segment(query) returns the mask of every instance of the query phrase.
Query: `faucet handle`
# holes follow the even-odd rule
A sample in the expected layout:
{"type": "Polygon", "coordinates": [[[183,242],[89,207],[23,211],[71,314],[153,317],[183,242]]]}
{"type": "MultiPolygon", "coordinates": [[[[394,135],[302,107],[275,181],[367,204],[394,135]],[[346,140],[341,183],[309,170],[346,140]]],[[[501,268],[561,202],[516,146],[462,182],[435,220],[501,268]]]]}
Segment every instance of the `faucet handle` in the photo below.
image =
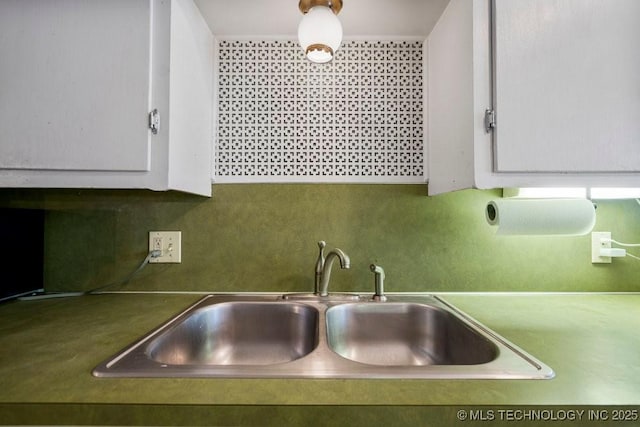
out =
{"type": "Polygon", "coordinates": [[[324,249],[326,246],[326,241],[318,241],[319,253],[316,263],[315,268],[315,277],[314,294],[319,294],[319,287],[321,279],[324,266],[324,249]]]}
{"type": "Polygon", "coordinates": [[[326,246],[326,242],[324,241],[318,241],[319,253],[318,258],[316,264],[316,273],[321,273],[324,266],[324,259],[325,261],[324,254],[324,249],[326,246]]]}
{"type": "Polygon", "coordinates": [[[370,264],[370,270],[374,273],[375,285],[375,292],[372,299],[375,301],[385,302],[387,298],[384,294],[384,284],[385,274],[383,268],[374,264],[370,264]]]}

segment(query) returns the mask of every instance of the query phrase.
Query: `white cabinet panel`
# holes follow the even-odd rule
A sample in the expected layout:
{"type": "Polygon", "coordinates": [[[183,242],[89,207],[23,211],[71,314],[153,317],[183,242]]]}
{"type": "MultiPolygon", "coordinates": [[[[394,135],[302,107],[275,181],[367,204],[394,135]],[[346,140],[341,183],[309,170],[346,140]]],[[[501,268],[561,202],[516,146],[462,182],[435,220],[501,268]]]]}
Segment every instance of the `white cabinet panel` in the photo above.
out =
{"type": "Polygon", "coordinates": [[[451,0],[428,39],[428,129],[429,193],[434,194],[466,188],[533,187],[640,187],[640,49],[636,46],[640,38],[640,2],[636,0],[451,0]],[[485,110],[495,109],[496,128],[489,132],[485,132],[485,110]]]}
{"type": "Polygon", "coordinates": [[[211,157],[213,138],[213,37],[193,0],[1,0],[0,8],[0,187],[61,188],[100,188],[174,190],[211,196],[211,157]],[[160,127],[154,135],[149,128],[149,112],[156,109],[160,112],[160,127]]]}
{"type": "Polygon", "coordinates": [[[118,0],[88,2],[84,0],[5,0],[0,3],[0,59],[0,80],[2,84],[0,107],[0,167],[7,169],[36,169],[144,171],[149,169],[149,134],[148,130],[150,58],[151,0],[118,0]]]}
{"type": "Polygon", "coordinates": [[[634,0],[495,0],[494,14],[495,106],[498,125],[495,131],[496,170],[500,172],[603,172],[640,171],[640,14],[640,1],[634,0]]]}

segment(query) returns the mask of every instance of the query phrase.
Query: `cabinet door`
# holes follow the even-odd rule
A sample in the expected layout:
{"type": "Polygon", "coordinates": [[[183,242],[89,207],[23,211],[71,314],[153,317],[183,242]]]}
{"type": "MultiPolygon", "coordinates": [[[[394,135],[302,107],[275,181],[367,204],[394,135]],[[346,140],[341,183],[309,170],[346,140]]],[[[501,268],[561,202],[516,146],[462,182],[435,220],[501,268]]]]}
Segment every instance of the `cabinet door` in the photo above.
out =
{"type": "Polygon", "coordinates": [[[144,171],[149,169],[149,139],[148,120],[150,92],[150,59],[151,9],[150,0],[119,0],[97,1],[75,0],[1,0],[0,5],[0,124],[0,169],[103,170],[144,171]]]}
{"type": "Polygon", "coordinates": [[[494,139],[494,169],[498,172],[640,172],[640,21],[640,0],[494,0],[494,102],[497,124],[494,139]]]}

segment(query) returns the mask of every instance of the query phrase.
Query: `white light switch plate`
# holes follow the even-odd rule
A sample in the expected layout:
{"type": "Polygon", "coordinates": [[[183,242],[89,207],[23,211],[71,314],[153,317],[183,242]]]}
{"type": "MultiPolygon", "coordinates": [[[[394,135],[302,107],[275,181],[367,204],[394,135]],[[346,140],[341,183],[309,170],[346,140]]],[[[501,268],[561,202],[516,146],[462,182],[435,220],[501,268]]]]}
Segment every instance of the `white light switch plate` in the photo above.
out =
{"type": "Polygon", "coordinates": [[[158,257],[151,257],[149,261],[151,263],[181,263],[181,231],[151,231],[149,234],[149,251],[160,250],[162,254],[158,257]]]}

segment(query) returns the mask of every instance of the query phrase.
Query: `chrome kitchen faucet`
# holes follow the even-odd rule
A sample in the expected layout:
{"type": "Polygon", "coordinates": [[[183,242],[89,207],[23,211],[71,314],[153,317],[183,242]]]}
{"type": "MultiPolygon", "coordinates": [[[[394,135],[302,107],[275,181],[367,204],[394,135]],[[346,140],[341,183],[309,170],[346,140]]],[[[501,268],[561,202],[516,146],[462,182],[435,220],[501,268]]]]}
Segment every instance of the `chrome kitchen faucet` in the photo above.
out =
{"type": "Polygon", "coordinates": [[[325,241],[319,241],[318,244],[320,250],[315,270],[315,285],[314,294],[324,297],[328,296],[328,287],[333,263],[337,257],[340,261],[340,265],[342,269],[350,269],[350,258],[340,249],[336,248],[330,251],[325,258],[323,253],[326,245],[325,241]]]}

